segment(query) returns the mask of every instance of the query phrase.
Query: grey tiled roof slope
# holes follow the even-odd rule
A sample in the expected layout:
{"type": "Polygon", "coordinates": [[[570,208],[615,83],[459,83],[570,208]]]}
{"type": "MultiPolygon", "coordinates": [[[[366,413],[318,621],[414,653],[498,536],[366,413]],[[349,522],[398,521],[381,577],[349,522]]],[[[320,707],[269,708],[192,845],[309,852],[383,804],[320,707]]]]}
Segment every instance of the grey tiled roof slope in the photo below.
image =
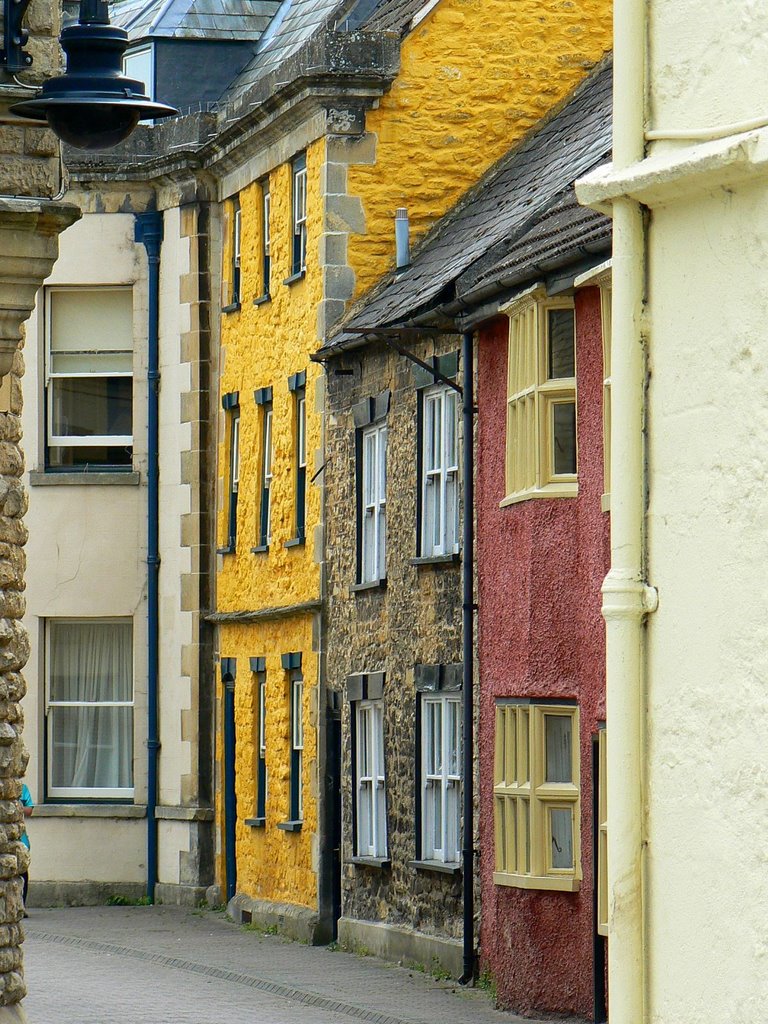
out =
{"type": "Polygon", "coordinates": [[[280,0],[121,0],[111,5],[110,14],[113,23],[127,30],[131,43],[150,38],[201,39],[209,41],[257,41],[268,26],[280,6],[280,0]]]}
{"type": "Polygon", "coordinates": [[[579,204],[572,185],[558,199],[539,219],[533,228],[513,241],[509,239],[494,247],[456,280],[456,298],[467,302],[491,289],[511,288],[596,254],[609,255],[611,239],[611,219],[579,204]]]}
{"type": "MultiPolygon", "coordinates": [[[[534,230],[544,214],[563,198],[577,178],[605,159],[611,150],[611,107],[612,77],[610,63],[604,63],[576,90],[562,108],[508,154],[437,224],[415,252],[410,266],[397,276],[390,275],[370,292],[343,327],[372,328],[405,323],[430,307],[453,297],[457,280],[489,253],[490,270],[534,230]]],[[[325,350],[342,345],[350,339],[340,334],[326,342],[325,350]]]]}
{"type": "Polygon", "coordinates": [[[332,22],[334,15],[349,5],[339,0],[283,0],[271,24],[260,40],[257,53],[225,94],[225,100],[235,100],[249,90],[254,83],[276,68],[281,63],[297,51],[318,30],[332,22]]]}

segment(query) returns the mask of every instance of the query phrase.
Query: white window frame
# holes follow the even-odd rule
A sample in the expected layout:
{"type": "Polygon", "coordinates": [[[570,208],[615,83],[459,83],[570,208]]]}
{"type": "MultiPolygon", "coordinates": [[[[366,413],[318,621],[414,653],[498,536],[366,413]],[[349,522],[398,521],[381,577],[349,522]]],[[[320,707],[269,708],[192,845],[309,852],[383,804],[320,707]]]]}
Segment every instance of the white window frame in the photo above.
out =
{"type": "Polygon", "coordinates": [[[460,693],[430,694],[421,696],[421,859],[456,864],[460,861],[461,835],[462,701],[460,693]],[[436,828],[436,814],[440,815],[440,828],[436,828]],[[439,718],[439,736],[435,736],[437,719],[439,718]],[[435,841],[439,832],[439,841],[435,841]]]}
{"type": "Polygon", "coordinates": [[[386,476],[387,424],[380,421],[361,430],[361,461],[360,558],[360,583],[370,583],[380,581],[386,577],[386,476]]]}
{"type": "Polygon", "coordinates": [[[271,227],[270,223],[271,211],[271,194],[269,181],[265,180],[262,184],[262,275],[264,279],[262,283],[264,297],[270,294],[271,261],[271,227]]]}
{"type": "Polygon", "coordinates": [[[54,435],[54,399],[52,382],[56,380],[99,379],[124,378],[133,379],[133,350],[106,350],[88,349],[82,351],[98,355],[131,355],[131,370],[62,372],[52,371],[54,353],[52,323],[54,295],[66,292],[124,292],[132,293],[132,286],[106,286],[47,286],[45,291],[45,386],[47,395],[46,442],[48,448],[103,447],[133,447],[133,433],[121,435],[54,435]]]}
{"type": "Polygon", "coordinates": [[[123,76],[136,80],[144,81],[147,97],[154,102],[155,96],[155,60],[154,47],[151,45],[145,45],[133,49],[129,49],[124,55],[122,61],[123,76]],[[133,58],[139,58],[149,55],[149,82],[143,79],[137,79],[136,75],[130,70],[130,63],[133,58]]]}
{"type": "Polygon", "coordinates": [[[425,389],[422,396],[421,493],[421,536],[420,553],[422,557],[436,557],[459,553],[458,394],[446,385],[436,385],[425,389]],[[435,436],[439,434],[439,444],[435,444],[435,436]]]}
{"type": "Polygon", "coordinates": [[[307,171],[306,164],[300,167],[293,167],[293,237],[299,237],[299,262],[293,268],[294,273],[304,272],[306,268],[307,242],[307,171]]]}
{"type": "Polygon", "coordinates": [[[297,799],[297,811],[296,820],[303,820],[304,805],[303,800],[303,770],[304,726],[303,720],[304,708],[304,681],[302,676],[295,676],[291,681],[291,712],[292,722],[291,735],[292,750],[294,755],[292,767],[296,770],[296,778],[291,783],[296,787],[297,799]]]}
{"type": "Polygon", "coordinates": [[[383,700],[362,700],[354,704],[356,748],[355,780],[356,856],[383,859],[388,855],[385,770],[383,728],[383,700]]]}
{"type": "MultiPolygon", "coordinates": [[[[136,727],[135,704],[135,665],[132,647],[131,676],[133,700],[127,701],[101,701],[93,702],[53,700],[51,696],[52,685],[51,624],[65,626],[69,624],[76,625],[86,622],[91,625],[130,624],[133,639],[133,619],[123,617],[90,619],[85,617],[77,618],[49,618],[44,620],[45,656],[46,773],[49,780],[52,775],[51,768],[54,762],[53,742],[55,731],[50,717],[52,709],[59,707],[127,707],[131,709],[131,729],[135,753],[135,731],[136,727]]],[[[46,787],[46,796],[54,800],[68,799],[87,800],[112,799],[128,800],[133,799],[136,787],[55,787],[49,782],[46,787]]],[[[134,774],[132,763],[132,779],[134,774]]]]}
{"type": "Polygon", "coordinates": [[[242,242],[242,211],[238,199],[234,201],[233,210],[232,243],[232,268],[231,303],[239,303],[241,299],[242,285],[241,260],[242,254],[241,250],[242,242]]]}
{"type": "Polygon", "coordinates": [[[262,491],[262,502],[266,501],[266,513],[261,513],[265,527],[261,540],[268,546],[271,542],[271,517],[272,509],[271,490],[273,478],[273,441],[272,437],[273,411],[271,404],[264,408],[263,433],[262,491]]]}

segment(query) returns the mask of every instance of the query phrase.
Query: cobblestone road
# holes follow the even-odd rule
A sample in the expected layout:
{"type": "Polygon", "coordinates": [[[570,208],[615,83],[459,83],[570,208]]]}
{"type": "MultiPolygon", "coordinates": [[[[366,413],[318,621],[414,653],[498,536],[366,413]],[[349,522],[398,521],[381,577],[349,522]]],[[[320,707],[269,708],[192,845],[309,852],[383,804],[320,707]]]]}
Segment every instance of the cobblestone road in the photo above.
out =
{"type": "Polygon", "coordinates": [[[25,944],[25,962],[29,993],[24,1005],[31,1024],[181,1024],[351,1024],[356,1020],[385,1024],[524,1024],[519,1017],[493,1010],[484,993],[433,980],[420,973],[325,948],[307,947],[236,926],[217,913],[163,907],[115,908],[32,909],[25,944]]]}

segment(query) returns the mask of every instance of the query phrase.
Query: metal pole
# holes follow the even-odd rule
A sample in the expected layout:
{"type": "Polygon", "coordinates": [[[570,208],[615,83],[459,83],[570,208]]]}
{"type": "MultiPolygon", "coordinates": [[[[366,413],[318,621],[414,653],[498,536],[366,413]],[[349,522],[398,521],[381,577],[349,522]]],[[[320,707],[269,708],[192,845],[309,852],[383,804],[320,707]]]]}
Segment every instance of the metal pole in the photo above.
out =
{"type": "Polygon", "coordinates": [[[463,970],[462,983],[469,984],[475,977],[474,911],[474,614],[474,384],[473,376],[474,366],[473,333],[469,331],[462,334],[463,400],[462,412],[463,422],[463,600],[463,836],[462,854],[463,876],[463,970]]]}

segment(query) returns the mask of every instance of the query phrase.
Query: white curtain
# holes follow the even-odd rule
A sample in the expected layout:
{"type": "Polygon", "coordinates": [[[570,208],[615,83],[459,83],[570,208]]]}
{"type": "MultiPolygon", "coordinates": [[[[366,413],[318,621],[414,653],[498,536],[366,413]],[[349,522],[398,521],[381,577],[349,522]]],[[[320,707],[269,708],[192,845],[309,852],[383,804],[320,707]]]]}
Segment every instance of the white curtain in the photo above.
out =
{"type": "Polygon", "coordinates": [[[49,726],[51,733],[52,762],[49,768],[51,789],[115,790],[132,788],[133,723],[132,627],[130,622],[50,622],[50,671],[49,726]]]}

